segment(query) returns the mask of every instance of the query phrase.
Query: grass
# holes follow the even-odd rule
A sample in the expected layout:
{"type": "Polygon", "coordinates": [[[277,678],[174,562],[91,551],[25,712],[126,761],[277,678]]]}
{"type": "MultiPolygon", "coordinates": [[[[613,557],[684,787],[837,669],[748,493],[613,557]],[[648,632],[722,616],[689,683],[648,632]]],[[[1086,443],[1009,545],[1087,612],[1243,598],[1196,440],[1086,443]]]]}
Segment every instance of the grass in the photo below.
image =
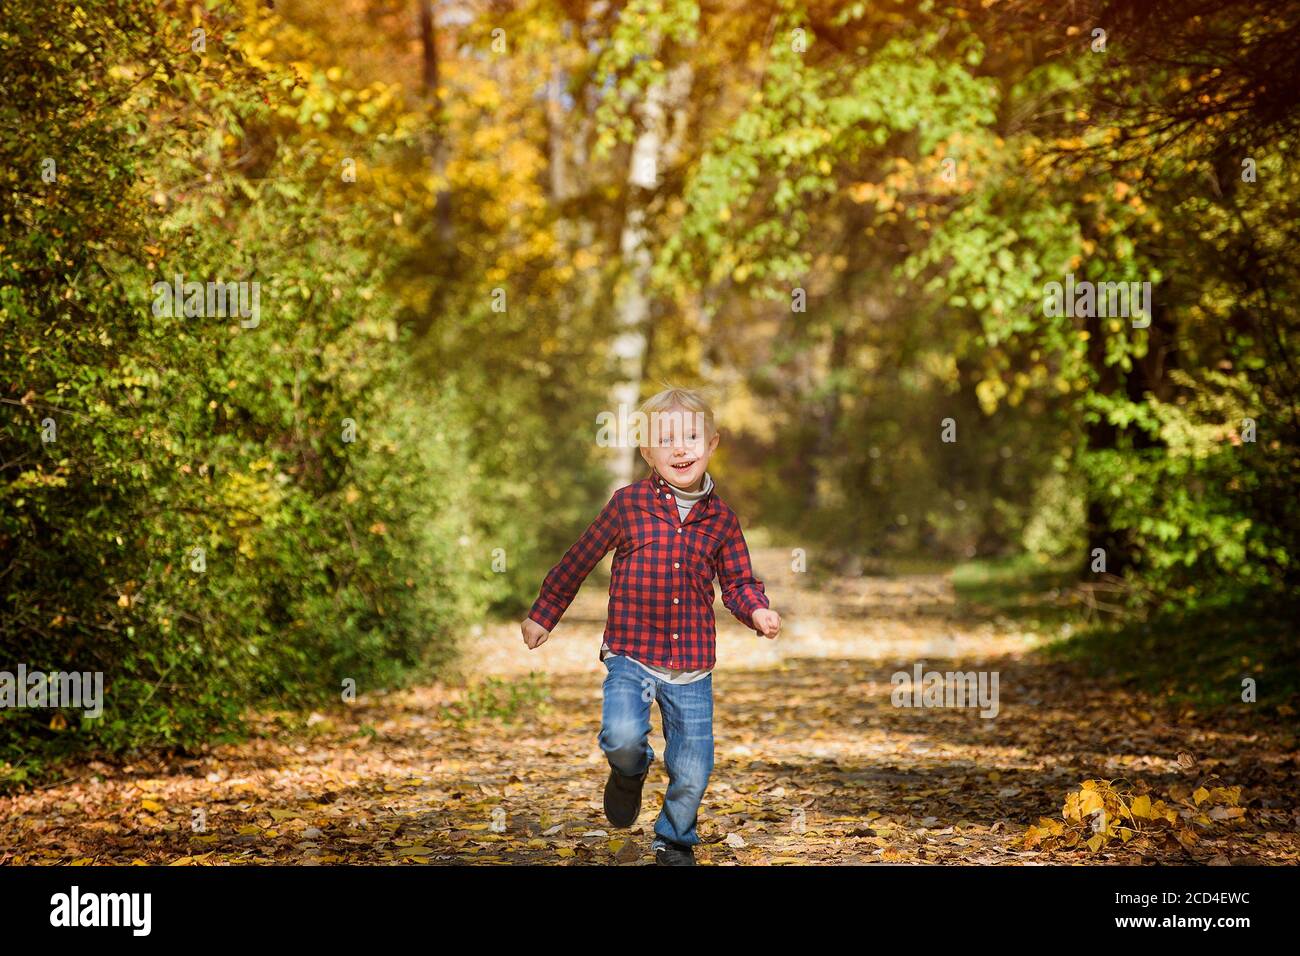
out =
{"type": "Polygon", "coordinates": [[[1300,704],[1300,648],[1294,623],[1300,607],[1263,607],[1241,604],[1231,608],[1155,616],[1145,621],[1133,621],[1094,628],[1043,648],[1048,657],[1079,662],[1092,674],[1164,696],[1176,703],[1187,703],[1210,709],[1243,704],[1244,680],[1254,680],[1257,707],[1291,718],[1300,704]]]}
{"type": "Polygon", "coordinates": [[[537,673],[530,673],[526,678],[510,681],[489,677],[470,686],[462,699],[442,708],[442,716],[461,725],[468,721],[486,718],[498,718],[508,723],[518,719],[524,712],[545,711],[550,698],[549,690],[537,673]]]}
{"type": "Polygon", "coordinates": [[[1057,639],[1040,650],[1048,659],[1075,662],[1095,677],[1165,697],[1172,702],[1210,709],[1242,705],[1244,679],[1254,680],[1258,706],[1282,717],[1291,717],[1300,706],[1300,647],[1294,622],[1300,618],[1300,602],[1287,605],[1238,602],[1232,606],[1179,613],[1106,615],[1089,621],[1078,598],[1078,579],[1069,565],[1040,563],[1027,555],[1010,559],[968,562],[953,569],[952,580],[961,605],[974,612],[1004,616],[1057,639]]]}
{"type": "Polygon", "coordinates": [[[1085,625],[1085,614],[1079,602],[1073,598],[1077,578],[1076,569],[1064,562],[1043,562],[1029,554],[1010,558],[975,560],[960,564],[952,570],[951,579],[961,609],[982,616],[1002,616],[1044,633],[1057,634],[1067,625],[1069,630],[1085,625]]]}

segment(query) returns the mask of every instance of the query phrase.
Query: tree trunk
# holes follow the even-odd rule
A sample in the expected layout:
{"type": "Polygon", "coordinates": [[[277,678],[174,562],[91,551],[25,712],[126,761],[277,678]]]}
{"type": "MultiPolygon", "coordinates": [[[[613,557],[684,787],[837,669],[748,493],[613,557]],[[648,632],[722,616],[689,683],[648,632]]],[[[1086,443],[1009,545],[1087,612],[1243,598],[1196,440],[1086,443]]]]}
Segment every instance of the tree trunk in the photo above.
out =
{"type": "Polygon", "coordinates": [[[447,138],[443,129],[442,103],[439,89],[440,75],[436,28],[432,0],[419,0],[419,24],[422,53],[422,84],[430,115],[430,126],[428,134],[430,160],[435,181],[438,185],[435,210],[439,241],[448,248],[453,243],[453,226],[451,212],[451,194],[446,181],[446,169],[448,162],[447,138]]]}
{"type": "MultiPolygon", "coordinates": [[[[694,72],[689,63],[683,63],[670,70],[664,79],[648,88],[639,109],[639,131],[634,140],[627,179],[628,209],[621,234],[622,284],[616,296],[613,353],[617,379],[611,393],[612,412],[625,405],[630,415],[639,401],[648,350],[647,322],[651,309],[650,277],[653,261],[646,207],[659,183],[661,167],[674,154],[682,125],[680,112],[689,98],[694,72]],[[669,115],[677,120],[670,131],[669,115]]],[[[639,456],[634,448],[615,448],[611,460],[612,488],[618,488],[635,480],[639,456]]]]}

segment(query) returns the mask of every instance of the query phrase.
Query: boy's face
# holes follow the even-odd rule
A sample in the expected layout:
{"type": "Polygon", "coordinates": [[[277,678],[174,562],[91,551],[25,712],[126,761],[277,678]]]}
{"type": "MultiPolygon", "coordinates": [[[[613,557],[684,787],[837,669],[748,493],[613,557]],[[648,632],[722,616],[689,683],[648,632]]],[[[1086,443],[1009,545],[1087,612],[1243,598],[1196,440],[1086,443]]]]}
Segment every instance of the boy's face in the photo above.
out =
{"type": "Polygon", "coordinates": [[[715,431],[711,431],[698,414],[679,408],[673,408],[652,417],[648,444],[641,446],[640,451],[646,462],[671,484],[686,491],[695,491],[701,487],[710,457],[718,445],[721,436],[715,431]]]}

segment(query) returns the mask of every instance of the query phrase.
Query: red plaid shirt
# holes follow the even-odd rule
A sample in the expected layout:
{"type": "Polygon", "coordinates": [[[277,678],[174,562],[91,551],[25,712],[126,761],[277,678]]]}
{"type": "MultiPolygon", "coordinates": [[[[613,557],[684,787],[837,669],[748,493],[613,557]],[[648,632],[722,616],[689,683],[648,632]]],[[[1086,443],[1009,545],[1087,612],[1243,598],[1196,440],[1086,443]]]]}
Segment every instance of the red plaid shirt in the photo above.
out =
{"type": "Polygon", "coordinates": [[[546,577],[528,616],[549,631],[555,627],[591,570],[612,548],[614,552],[604,639],[611,652],[667,668],[689,670],[711,668],[715,662],[714,578],[720,581],[723,604],[743,624],[753,629],[752,612],[769,606],[762,583],[753,576],[748,549],[735,513],[711,491],[694,504],[685,522],[681,522],[672,486],[653,470],[649,477],[616,491],[601,513],[546,577]]]}

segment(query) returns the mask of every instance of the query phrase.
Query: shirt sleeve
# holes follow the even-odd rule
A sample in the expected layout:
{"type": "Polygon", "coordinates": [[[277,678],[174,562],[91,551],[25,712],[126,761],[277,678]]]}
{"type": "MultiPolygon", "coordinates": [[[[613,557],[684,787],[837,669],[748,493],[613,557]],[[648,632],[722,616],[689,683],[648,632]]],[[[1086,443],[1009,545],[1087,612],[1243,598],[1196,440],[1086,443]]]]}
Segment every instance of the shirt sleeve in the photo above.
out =
{"type": "Polygon", "coordinates": [[[756,610],[770,606],[762,583],[753,574],[748,548],[738,520],[733,517],[730,530],[720,550],[717,562],[717,568],[722,600],[725,606],[742,624],[755,630],[752,620],[752,613],[756,610]]]}
{"type": "Polygon", "coordinates": [[[549,572],[543,582],[538,597],[527,616],[549,631],[553,629],[573,600],[584,580],[605,555],[618,544],[619,532],[619,509],[617,492],[605,506],[595,520],[549,572]]]}

